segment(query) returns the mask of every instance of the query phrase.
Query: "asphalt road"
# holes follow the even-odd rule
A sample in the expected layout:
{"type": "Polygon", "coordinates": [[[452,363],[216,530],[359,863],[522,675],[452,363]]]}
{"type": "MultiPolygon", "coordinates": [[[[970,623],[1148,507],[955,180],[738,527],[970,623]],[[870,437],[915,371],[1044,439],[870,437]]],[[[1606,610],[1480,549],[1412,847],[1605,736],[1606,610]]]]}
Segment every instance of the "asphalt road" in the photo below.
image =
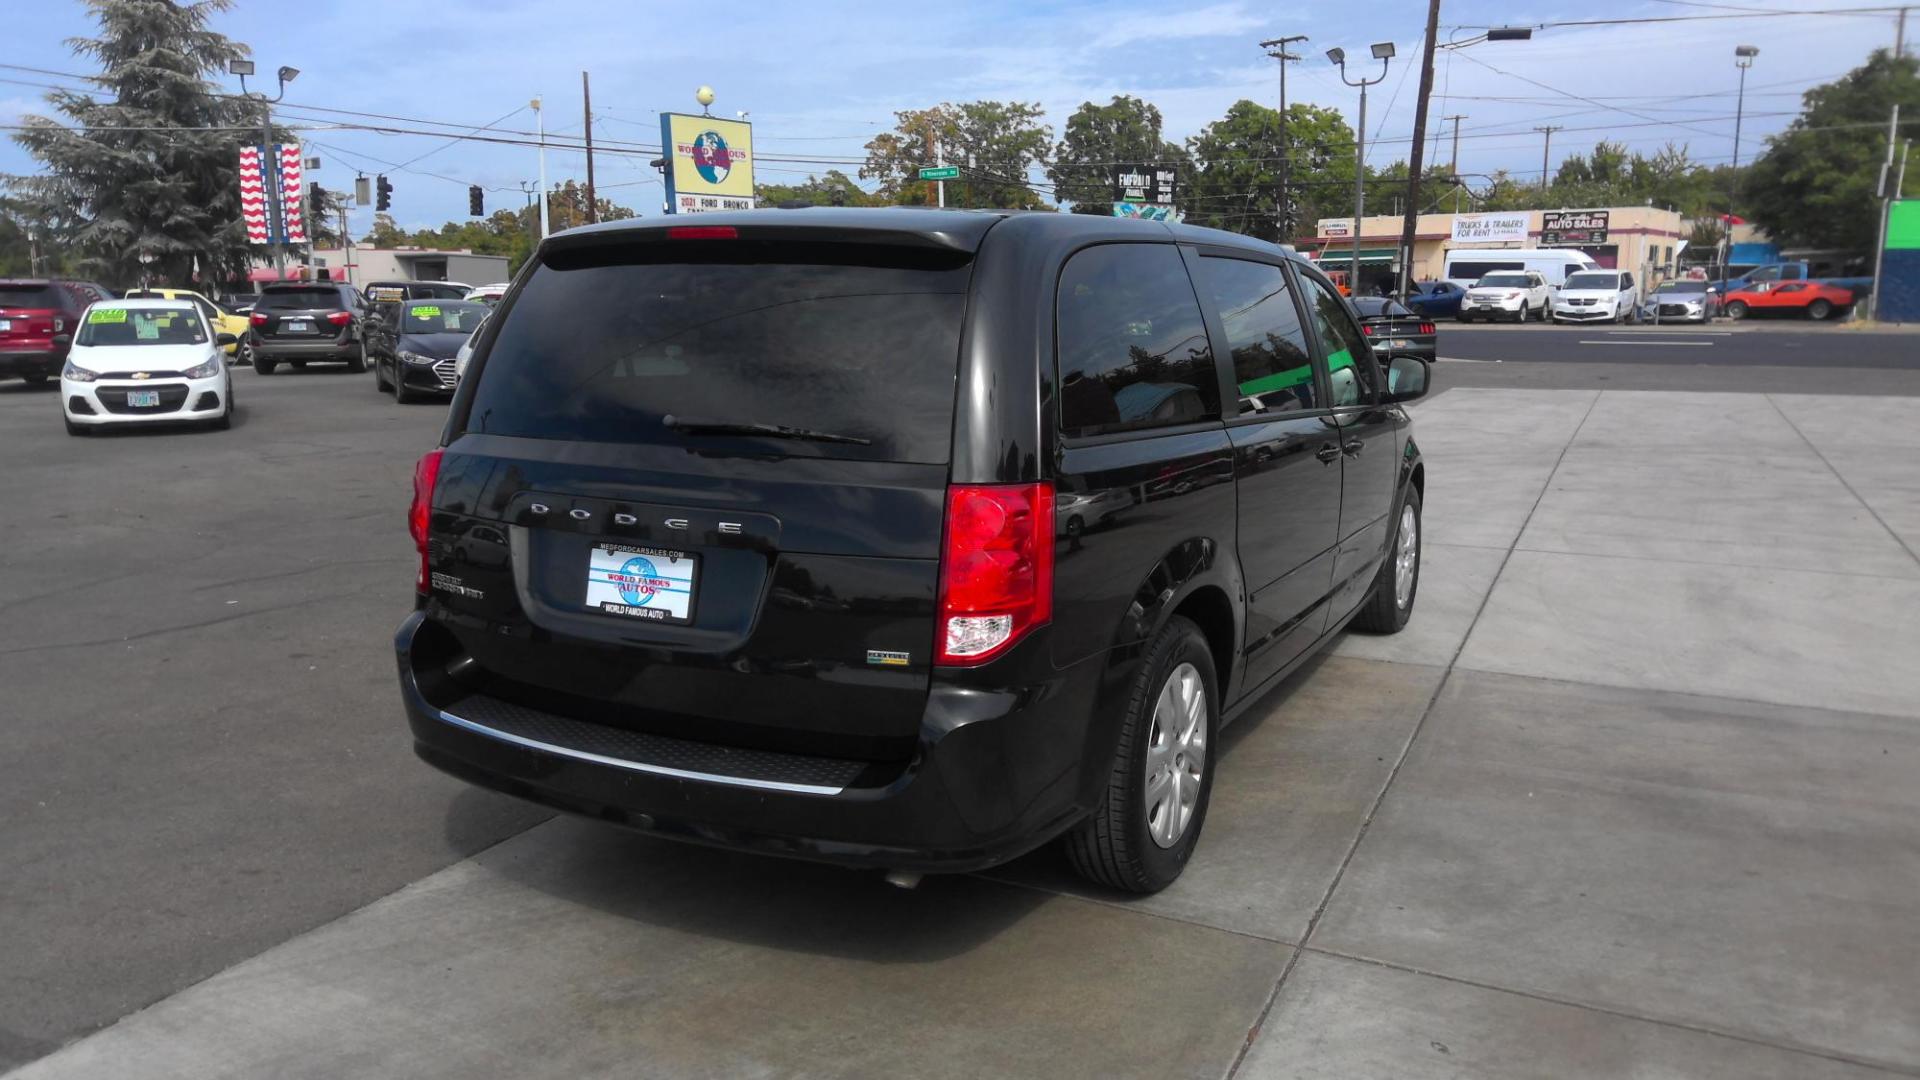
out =
{"type": "Polygon", "coordinates": [[[414,459],[437,438],[443,406],[398,406],[372,389],[372,376],[330,371],[263,376],[235,370],[238,415],[232,431],[144,432],[73,438],[64,434],[53,388],[0,380],[0,450],[8,509],[0,517],[0,668],[7,739],[0,741],[0,940],[0,1070],[34,1057],[309,928],[322,924],[546,818],[546,813],[447,780],[412,759],[395,692],[390,634],[409,610],[414,556],[404,523],[414,459]]]}
{"type": "Polygon", "coordinates": [[[1550,389],[1851,394],[1920,396],[1920,332],[1909,330],[1861,331],[1838,324],[1810,325],[1768,320],[1693,326],[1581,326],[1440,324],[1438,348],[1442,362],[1436,387],[1497,387],[1550,389]]]}
{"type": "MultiPolygon", "coordinates": [[[[403,524],[413,462],[438,434],[441,405],[398,406],[372,390],[372,377],[319,369],[264,377],[235,370],[239,414],[231,432],[155,431],[73,438],[63,434],[54,389],[0,381],[0,460],[5,462],[7,512],[0,516],[0,671],[7,737],[0,751],[0,912],[0,1071],[57,1047],[540,823],[546,812],[445,779],[413,759],[394,693],[390,633],[409,610],[414,556],[403,524]]],[[[1443,329],[1442,356],[1515,349],[1529,360],[1441,363],[1440,386],[1565,386],[1584,379],[1612,389],[1673,389],[1675,379],[1709,379],[1705,388],[1920,394],[1920,337],[1808,331],[1843,352],[1777,346],[1769,333],[1737,333],[1777,359],[1734,375],[1697,357],[1734,346],[1642,347],[1635,361],[1564,359],[1596,330],[1494,327],[1464,331],[1443,329]],[[1906,354],[1906,365],[1848,363],[1861,347],[1906,354]]]]}

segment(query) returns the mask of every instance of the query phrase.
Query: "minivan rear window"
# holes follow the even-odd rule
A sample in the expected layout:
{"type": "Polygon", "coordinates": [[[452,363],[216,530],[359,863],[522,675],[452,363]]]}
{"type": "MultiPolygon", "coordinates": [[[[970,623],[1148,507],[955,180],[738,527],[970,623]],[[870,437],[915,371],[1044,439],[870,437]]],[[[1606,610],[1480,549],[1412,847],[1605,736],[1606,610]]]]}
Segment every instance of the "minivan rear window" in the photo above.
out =
{"type": "Polygon", "coordinates": [[[466,425],[474,432],[536,438],[704,447],[752,441],[765,449],[772,440],[734,434],[697,434],[665,427],[664,417],[722,424],[769,424],[868,440],[865,445],[781,440],[779,453],[944,464],[950,455],[957,364],[970,267],[961,257],[909,255],[831,245],[796,247],[702,240],[550,254],[523,286],[486,353],[466,425]]]}
{"type": "Polygon", "coordinates": [[[26,309],[57,309],[63,307],[59,293],[54,286],[35,284],[0,284],[0,307],[26,309]]]}
{"type": "Polygon", "coordinates": [[[340,293],[337,288],[322,287],[306,289],[268,289],[262,293],[259,302],[260,307],[294,309],[337,308],[342,307],[340,293]]]}

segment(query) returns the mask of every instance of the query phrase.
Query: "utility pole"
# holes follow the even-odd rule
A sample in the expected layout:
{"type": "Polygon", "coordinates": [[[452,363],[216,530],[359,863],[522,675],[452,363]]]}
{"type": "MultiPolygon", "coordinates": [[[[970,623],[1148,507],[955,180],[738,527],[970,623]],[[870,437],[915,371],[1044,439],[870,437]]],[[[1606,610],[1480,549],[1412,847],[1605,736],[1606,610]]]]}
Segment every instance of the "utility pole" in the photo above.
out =
{"type": "Polygon", "coordinates": [[[1898,137],[1899,107],[1898,102],[1892,106],[1887,138],[1887,148],[1879,180],[1879,192],[1882,204],[1876,243],[1873,280],[1872,305],[1872,315],[1877,321],[1881,308],[1883,263],[1891,201],[1898,193],[1897,189],[1890,188],[1888,182],[1894,156],[1894,145],[1898,137]]]}
{"type": "Polygon", "coordinates": [[[1286,75],[1287,64],[1302,58],[1287,51],[1288,44],[1309,40],[1307,35],[1295,35],[1260,42],[1260,46],[1279,63],[1279,126],[1278,139],[1281,157],[1281,171],[1279,187],[1276,197],[1276,212],[1281,243],[1289,243],[1293,238],[1293,225],[1290,200],[1290,144],[1287,134],[1286,75]]]}
{"type": "Polygon", "coordinates": [[[585,130],[584,134],[586,165],[586,222],[591,223],[598,222],[595,192],[591,101],[588,72],[582,71],[583,107],[585,121],[585,130]]]}
{"type": "Polygon", "coordinates": [[[1454,210],[1458,214],[1460,199],[1460,187],[1458,165],[1458,147],[1461,119],[1470,118],[1463,114],[1455,114],[1441,119],[1453,121],[1452,147],[1449,168],[1449,173],[1454,185],[1454,210]]]}
{"type": "Polygon", "coordinates": [[[1428,110],[1433,81],[1436,38],[1440,9],[1440,0],[1430,0],[1422,58],[1421,74],[1410,154],[1408,187],[1400,247],[1400,271],[1398,275],[1398,293],[1403,298],[1408,295],[1419,211],[1419,197],[1428,110]]]}
{"type": "Polygon", "coordinates": [[[543,98],[537,97],[531,100],[530,104],[536,112],[539,153],[539,211],[540,239],[544,240],[549,233],[549,224],[547,182],[544,139],[544,117],[543,98]]]}
{"type": "Polygon", "coordinates": [[[1904,6],[1899,9],[1897,22],[1894,58],[1898,59],[1904,56],[1904,43],[1906,22],[1909,9],[1904,6]]]}
{"type": "Polygon", "coordinates": [[[530,248],[537,248],[541,238],[535,228],[538,224],[537,215],[532,213],[535,194],[542,190],[525,181],[521,181],[518,185],[526,198],[526,207],[528,211],[530,240],[530,248]]]}
{"type": "Polygon", "coordinates": [[[1550,181],[1550,152],[1551,136],[1555,131],[1562,130],[1564,126],[1546,126],[1533,128],[1534,131],[1543,133],[1545,137],[1545,143],[1543,147],[1543,164],[1541,186],[1543,194],[1548,188],[1550,181]]]}

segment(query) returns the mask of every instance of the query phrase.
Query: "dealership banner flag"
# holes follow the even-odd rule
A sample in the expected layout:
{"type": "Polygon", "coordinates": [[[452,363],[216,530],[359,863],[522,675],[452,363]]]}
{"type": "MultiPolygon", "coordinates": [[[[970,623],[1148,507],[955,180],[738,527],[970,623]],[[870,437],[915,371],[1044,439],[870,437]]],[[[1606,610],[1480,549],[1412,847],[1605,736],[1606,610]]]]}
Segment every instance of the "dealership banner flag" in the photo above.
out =
{"type": "Polygon", "coordinates": [[[245,145],[239,149],[238,175],[242,215],[249,243],[306,243],[307,238],[302,207],[302,176],[301,147],[297,144],[274,144],[269,147],[245,145]],[[279,217],[275,218],[273,201],[268,198],[269,185],[277,185],[279,217]]]}

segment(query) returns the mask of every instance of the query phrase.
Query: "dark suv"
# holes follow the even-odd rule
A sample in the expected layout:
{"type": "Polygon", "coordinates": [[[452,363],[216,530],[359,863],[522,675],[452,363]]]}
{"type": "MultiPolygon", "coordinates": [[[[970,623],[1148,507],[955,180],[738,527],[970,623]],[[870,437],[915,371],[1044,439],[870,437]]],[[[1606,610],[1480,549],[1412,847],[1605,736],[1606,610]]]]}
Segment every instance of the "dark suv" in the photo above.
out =
{"type": "Polygon", "coordinates": [[[345,362],[352,372],[366,371],[367,354],[362,335],[364,311],[361,295],[351,285],[323,282],[289,282],[264,285],[249,316],[249,333],[243,347],[258,374],[269,375],[283,362],[299,370],[311,362],[345,362]]]}
{"type": "Polygon", "coordinates": [[[566,231],[546,241],[484,329],[439,447],[418,462],[410,526],[419,549],[418,606],[396,638],[402,696],[420,757],[457,777],[566,810],[682,839],[909,873],[989,867],[1060,835],[1079,870],[1110,887],[1151,892],[1180,874],[1204,821],[1221,727],[1348,625],[1390,633],[1405,624],[1417,593],[1423,464],[1399,403],[1424,393],[1429,365],[1411,356],[1378,363],[1348,305],[1323,275],[1285,249],[1215,230],[1080,215],[812,209],[702,215],[696,224],[623,222],[566,231]]]}

